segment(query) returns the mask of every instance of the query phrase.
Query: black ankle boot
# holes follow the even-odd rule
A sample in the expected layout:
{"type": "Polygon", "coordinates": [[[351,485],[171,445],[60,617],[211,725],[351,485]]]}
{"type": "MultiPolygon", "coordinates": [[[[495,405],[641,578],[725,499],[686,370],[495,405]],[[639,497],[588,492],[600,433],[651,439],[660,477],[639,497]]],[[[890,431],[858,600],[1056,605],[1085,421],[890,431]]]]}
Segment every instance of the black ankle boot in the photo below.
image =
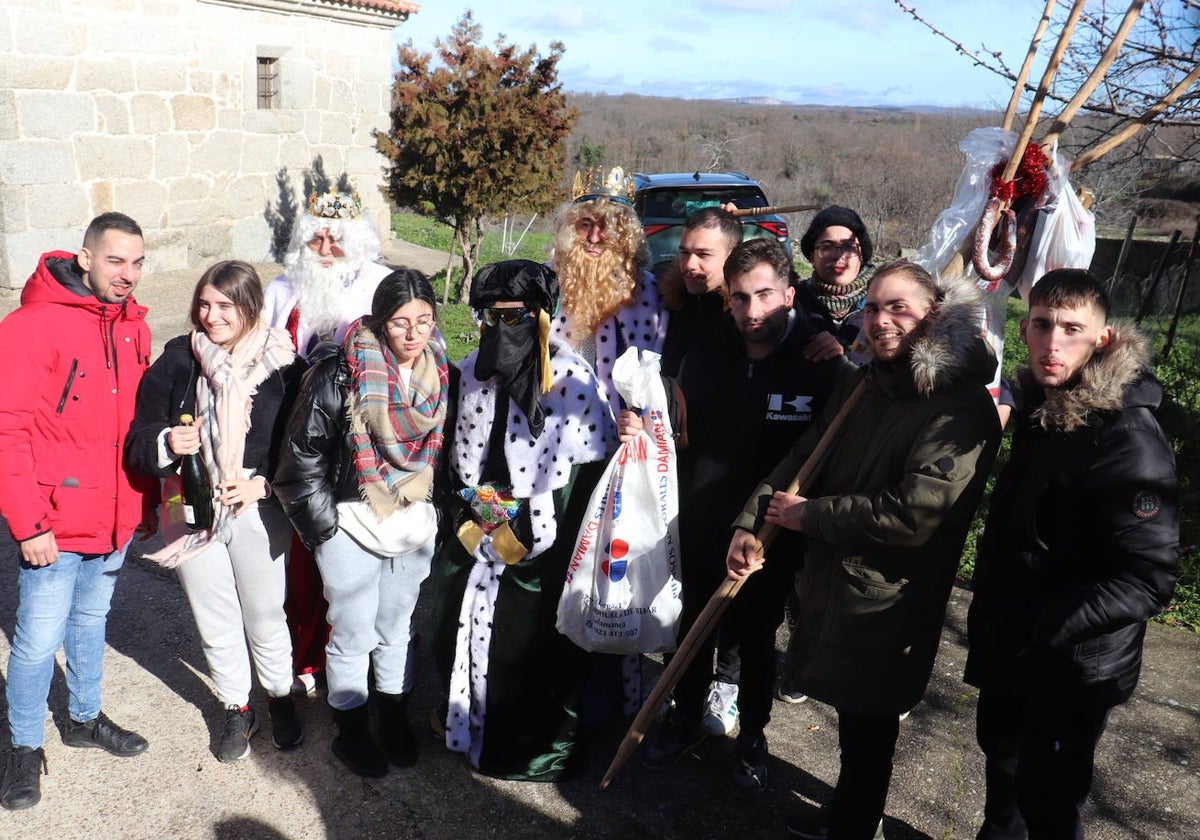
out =
{"type": "Polygon", "coordinates": [[[382,777],[388,772],[388,759],[371,736],[369,724],[369,710],[367,704],[352,709],[344,710],[331,709],[337,731],[332,743],[332,750],[335,756],[345,764],[347,768],[357,775],[370,778],[382,777]]]}
{"type": "Polygon", "coordinates": [[[407,767],[413,765],[417,760],[418,755],[416,739],[407,719],[407,708],[410,695],[406,693],[398,694],[389,694],[378,692],[377,696],[379,707],[381,741],[389,762],[398,767],[407,767]]]}

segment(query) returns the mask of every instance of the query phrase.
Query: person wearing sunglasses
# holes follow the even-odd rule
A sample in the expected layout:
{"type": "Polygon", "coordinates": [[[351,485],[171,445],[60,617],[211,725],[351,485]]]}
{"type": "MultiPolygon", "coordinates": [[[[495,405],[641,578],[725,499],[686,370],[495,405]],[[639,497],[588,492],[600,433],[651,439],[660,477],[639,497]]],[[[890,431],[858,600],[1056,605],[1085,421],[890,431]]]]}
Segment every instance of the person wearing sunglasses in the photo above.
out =
{"type": "Polygon", "coordinates": [[[369,315],[351,325],[341,345],[326,343],[316,349],[289,424],[274,488],[303,543],[315,553],[329,607],[330,636],[326,649],[328,697],[337,729],[332,752],[351,772],[364,777],[383,776],[390,765],[405,767],[417,761],[417,745],[406,715],[413,686],[413,614],[422,583],[430,572],[438,518],[432,499],[434,468],[441,456],[453,369],[435,325],[436,299],[428,278],[414,269],[400,268],[385,277],[374,294],[369,315]],[[379,714],[379,742],[371,734],[368,704],[371,672],[379,714]]]}
{"type": "Polygon", "coordinates": [[[441,549],[434,564],[433,645],[445,704],[432,721],[450,750],[463,753],[479,772],[496,778],[542,781],[558,780],[576,768],[580,696],[591,658],[555,629],[558,599],[590,496],[617,441],[612,413],[589,364],[551,332],[550,315],[558,305],[559,283],[550,267],[527,260],[509,260],[484,267],[473,279],[469,298],[480,319],[479,347],[462,361],[438,495],[443,529],[441,549]]]}

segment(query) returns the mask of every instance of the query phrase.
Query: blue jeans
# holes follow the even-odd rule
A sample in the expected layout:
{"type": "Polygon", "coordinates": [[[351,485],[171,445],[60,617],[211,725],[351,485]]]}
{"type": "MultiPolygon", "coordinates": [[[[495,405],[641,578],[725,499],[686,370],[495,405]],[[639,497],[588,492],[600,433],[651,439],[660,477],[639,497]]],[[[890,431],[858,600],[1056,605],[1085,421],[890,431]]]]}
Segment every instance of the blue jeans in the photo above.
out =
{"type": "Polygon", "coordinates": [[[13,747],[41,747],[43,740],[47,702],[58,647],[65,646],[70,719],[88,723],[100,714],[100,687],[105,647],[106,620],[119,571],[123,564],[128,544],[109,554],[82,554],[62,552],[50,566],[34,567],[22,562],[18,576],[18,607],[8,667],[6,696],[13,747]]]}

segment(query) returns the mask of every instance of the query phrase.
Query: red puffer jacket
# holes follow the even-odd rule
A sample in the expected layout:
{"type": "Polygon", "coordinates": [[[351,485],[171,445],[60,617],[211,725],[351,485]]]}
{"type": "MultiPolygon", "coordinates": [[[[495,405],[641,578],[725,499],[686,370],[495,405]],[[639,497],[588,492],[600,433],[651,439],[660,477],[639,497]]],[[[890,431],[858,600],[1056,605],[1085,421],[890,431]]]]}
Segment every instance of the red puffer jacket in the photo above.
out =
{"type": "Polygon", "coordinates": [[[122,465],[123,443],[133,418],[137,388],[148,366],[151,346],[145,308],[131,298],[124,304],[102,303],[84,287],[73,253],[45,253],[22,291],[21,306],[0,323],[0,356],[4,365],[0,380],[0,511],[18,542],[52,530],[60,550],[81,553],[108,553],[129,540],[142,517],[143,496],[149,485],[144,478],[130,479],[122,465]]]}

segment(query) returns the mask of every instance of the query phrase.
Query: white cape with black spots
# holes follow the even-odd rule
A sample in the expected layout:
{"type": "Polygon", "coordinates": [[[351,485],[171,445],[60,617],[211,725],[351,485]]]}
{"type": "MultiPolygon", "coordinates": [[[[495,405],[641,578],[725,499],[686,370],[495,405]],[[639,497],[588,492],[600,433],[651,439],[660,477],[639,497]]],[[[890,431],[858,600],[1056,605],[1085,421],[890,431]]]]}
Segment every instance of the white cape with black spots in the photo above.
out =
{"type": "MultiPolygon", "coordinates": [[[[539,399],[546,418],[541,436],[533,438],[522,409],[510,402],[504,446],[513,495],[529,505],[533,539],[527,558],[536,557],[555,543],[557,531],[552,492],[568,484],[573,466],[606,459],[616,446],[616,433],[612,410],[598,389],[593,371],[580,356],[564,345],[552,341],[551,364],[553,387],[539,399]]],[[[476,350],[460,363],[462,374],[451,463],[461,481],[468,486],[478,485],[488,456],[490,435],[495,418],[496,380],[481,381],[475,377],[476,350]]]]}

